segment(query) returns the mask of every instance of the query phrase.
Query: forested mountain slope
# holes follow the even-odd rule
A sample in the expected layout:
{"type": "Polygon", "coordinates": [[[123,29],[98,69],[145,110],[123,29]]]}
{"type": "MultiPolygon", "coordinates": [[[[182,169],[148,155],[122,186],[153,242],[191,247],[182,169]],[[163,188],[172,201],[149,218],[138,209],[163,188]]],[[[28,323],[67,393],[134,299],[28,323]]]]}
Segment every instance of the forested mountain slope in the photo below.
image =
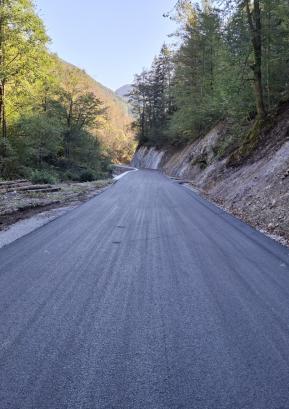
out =
{"type": "Polygon", "coordinates": [[[106,115],[106,120],[98,131],[98,137],[100,140],[104,149],[106,150],[113,162],[129,162],[135,149],[135,142],[134,135],[131,129],[132,119],[129,106],[124,99],[123,99],[110,89],[95,80],[84,71],[56,57],[59,62],[63,67],[64,71],[74,70],[77,76],[79,81],[84,83],[88,91],[93,93],[98,99],[102,101],[107,110],[106,115]]]}
{"type": "Polygon", "coordinates": [[[134,108],[139,145],[133,161],[134,166],[160,169],[169,175],[187,179],[211,197],[255,225],[289,238],[289,184],[289,150],[288,146],[289,124],[289,85],[288,81],[289,59],[289,6],[286,0],[271,1],[267,0],[245,1],[231,0],[206,2],[206,7],[201,9],[189,0],[179,0],[171,16],[178,23],[177,46],[172,48],[165,45],[149,69],[136,76],[131,95],[131,102],[134,108]]]}
{"type": "Polygon", "coordinates": [[[108,175],[110,163],[128,161],[134,149],[134,142],[130,127],[131,120],[126,102],[121,99],[113,92],[95,81],[82,70],[67,63],[49,52],[48,47],[49,40],[43,22],[36,12],[34,3],[30,0],[9,0],[0,3],[0,158],[0,179],[26,178],[38,182],[54,182],[58,180],[90,180],[108,175]]]}

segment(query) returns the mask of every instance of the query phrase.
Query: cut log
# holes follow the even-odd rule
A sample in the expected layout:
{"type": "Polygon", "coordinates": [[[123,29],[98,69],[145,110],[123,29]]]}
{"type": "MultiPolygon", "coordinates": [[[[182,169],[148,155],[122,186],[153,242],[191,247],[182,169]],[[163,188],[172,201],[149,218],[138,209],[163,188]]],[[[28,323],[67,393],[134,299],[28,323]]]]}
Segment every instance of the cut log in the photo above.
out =
{"type": "Polygon", "coordinates": [[[60,187],[48,187],[46,188],[30,189],[28,189],[22,190],[26,193],[50,193],[62,191],[60,187]]]}
{"type": "Polygon", "coordinates": [[[0,182],[0,187],[10,186],[15,185],[20,185],[25,183],[29,183],[29,181],[24,179],[20,179],[20,180],[3,181],[0,182]]]}
{"type": "Polygon", "coordinates": [[[29,190],[30,191],[38,190],[54,188],[53,187],[52,185],[40,184],[42,185],[36,185],[28,184],[30,185],[21,186],[16,189],[16,190],[20,192],[29,190]]]}

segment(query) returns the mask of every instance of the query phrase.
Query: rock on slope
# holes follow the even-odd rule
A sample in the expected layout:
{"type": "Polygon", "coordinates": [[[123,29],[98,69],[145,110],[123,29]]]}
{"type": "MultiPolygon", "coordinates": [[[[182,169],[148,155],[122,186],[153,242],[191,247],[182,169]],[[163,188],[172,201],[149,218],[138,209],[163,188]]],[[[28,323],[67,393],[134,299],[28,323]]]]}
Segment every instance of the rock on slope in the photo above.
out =
{"type": "Polygon", "coordinates": [[[237,167],[228,166],[229,157],[219,159],[216,153],[226,129],[225,125],[221,123],[217,126],[203,138],[180,150],[169,149],[160,151],[154,148],[140,147],[133,158],[132,166],[147,168],[160,169],[168,175],[189,180],[207,196],[239,217],[258,228],[267,232],[284,238],[289,242],[289,114],[289,105],[279,115],[274,125],[262,140],[258,147],[247,160],[237,167]]]}

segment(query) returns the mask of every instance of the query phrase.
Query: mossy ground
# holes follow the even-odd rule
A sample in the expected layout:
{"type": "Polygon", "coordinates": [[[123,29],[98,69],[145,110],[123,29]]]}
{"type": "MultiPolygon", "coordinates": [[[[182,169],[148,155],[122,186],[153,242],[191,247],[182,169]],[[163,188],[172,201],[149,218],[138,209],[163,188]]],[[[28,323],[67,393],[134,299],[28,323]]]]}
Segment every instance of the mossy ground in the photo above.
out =
{"type": "Polygon", "coordinates": [[[230,155],[227,164],[230,166],[239,166],[247,159],[252,155],[259,145],[262,140],[264,139],[264,135],[273,127],[274,123],[274,117],[270,116],[264,118],[257,118],[249,129],[245,134],[239,141],[239,145],[230,155]]]}

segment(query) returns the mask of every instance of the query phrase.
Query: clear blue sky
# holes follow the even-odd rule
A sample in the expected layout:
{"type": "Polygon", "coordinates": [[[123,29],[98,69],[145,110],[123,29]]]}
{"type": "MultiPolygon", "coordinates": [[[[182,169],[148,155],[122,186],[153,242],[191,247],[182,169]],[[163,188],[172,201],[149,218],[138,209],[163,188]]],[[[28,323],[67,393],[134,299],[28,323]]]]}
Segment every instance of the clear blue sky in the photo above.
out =
{"type": "Polygon", "coordinates": [[[52,42],[50,49],[55,52],[62,58],[84,69],[98,81],[111,88],[115,89],[132,81],[135,73],[139,73],[144,67],[149,67],[154,56],[158,53],[163,42],[171,42],[166,36],[175,30],[174,23],[162,17],[163,13],[172,9],[177,0],[50,0],[36,0],[38,11],[45,23],[52,42]]]}

